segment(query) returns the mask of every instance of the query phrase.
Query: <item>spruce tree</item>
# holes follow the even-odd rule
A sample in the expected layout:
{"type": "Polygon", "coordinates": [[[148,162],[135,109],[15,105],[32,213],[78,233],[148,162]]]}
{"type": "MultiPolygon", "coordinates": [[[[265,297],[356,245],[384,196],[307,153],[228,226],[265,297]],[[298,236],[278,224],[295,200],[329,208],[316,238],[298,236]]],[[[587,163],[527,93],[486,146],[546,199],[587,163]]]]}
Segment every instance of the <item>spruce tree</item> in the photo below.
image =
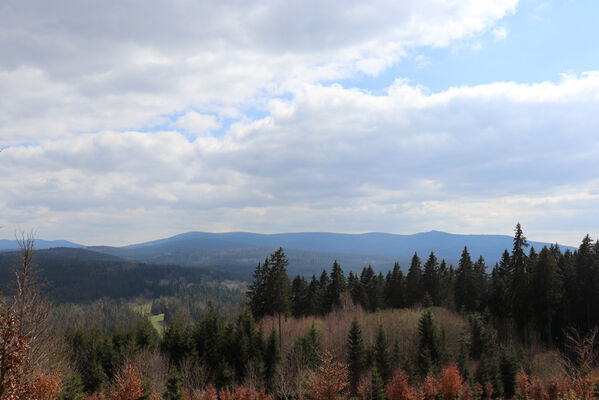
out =
{"type": "Polygon", "coordinates": [[[372,373],[371,377],[370,396],[370,400],[386,400],[385,385],[383,379],[375,367],[372,373]]]}
{"type": "Polygon", "coordinates": [[[404,306],[404,283],[404,276],[399,265],[399,263],[395,262],[393,270],[388,273],[385,284],[385,302],[387,307],[396,308],[400,308],[404,306]]]}
{"type": "Polygon", "coordinates": [[[406,306],[410,307],[415,305],[419,303],[422,299],[423,295],[421,277],[422,273],[421,266],[421,262],[416,252],[412,258],[412,259],[410,268],[406,277],[406,306]]]}
{"type": "Polygon", "coordinates": [[[335,259],[331,269],[330,279],[330,283],[327,289],[326,296],[327,300],[326,309],[328,313],[332,308],[341,306],[341,295],[346,289],[346,280],[340,265],[339,265],[335,259]]]}
{"type": "Polygon", "coordinates": [[[558,271],[557,261],[554,256],[547,247],[544,247],[539,255],[539,259],[532,273],[531,285],[534,316],[537,322],[537,327],[547,345],[552,345],[552,323],[558,307],[561,303],[562,295],[562,285],[561,278],[558,271]]]}
{"type": "Polygon", "coordinates": [[[279,363],[281,359],[281,354],[279,346],[279,339],[275,330],[272,330],[267,340],[263,358],[264,360],[264,380],[266,383],[268,390],[272,389],[273,379],[276,373],[279,363]]]}
{"type": "Polygon", "coordinates": [[[464,247],[456,272],[455,289],[455,302],[457,310],[463,310],[470,312],[475,310],[476,306],[474,297],[475,291],[473,264],[469,253],[467,247],[464,247]]]}
{"type": "Polygon", "coordinates": [[[182,387],[182,381],[181,377],[175,369],[168,377],[166,385],[166,389],[162,396],[164,400],[183,400],[182,387]]]}
{"type": "Polygon", "coordinates": [[[510,272],[508,289],[510,298],[510,302],[512,311],[516,324],[525,340],[528,340],[525,330],[530,318],[529,285],[529,275],[527,269],[527,258],[523,248],[529,247],[527,241],[523,234],[520,223],[516,223],[515,234],[513,241],[513,248],[511,257],[509,270],[510,272]]]}
{"type": "Polygon", "coordinates": [[[293,316],[297,318],[306,315],[309,309],[309,297],[308,284],[303,276],[297,275],[294,279],[292,283],[291,290],[291,301],[292,305],[291,307],[293,316]]]}
{"type": "Polygon", "coordinates": [[[383,329],[382,325],[379,325],[376,336],[375,340],[374,349],[374,358],[375,366],[385,384],[388,382],[391,377],[392,372],[391,369],[391,362],[389,353],[387,337],[383,329]]]}
{"type": "Polygon", "coordinates": [[[439,332],[435,324],[433,316],[429,309],[423,312],[418,324],[418,329],[420,338],[419,342],[418,357],[418,366],[419,372],[422,377],[426,376],[430,371],[437,372],[442,363],[445,361],[445,343],[443,331],[439,332]]]}
{"type": "Polygon", "coordinates": [[[248,301],[250,309],[257,320],[268,314],[267,295],[268,295],[267,280],[270,274],[269,260],[267,258],[262,266],[259,262],[254,271],[252,283],[249,285],[247,293],[248,301]]]}
{"type": "Polygon", "coordinates": [[[354,317],[349,331],[347,340],[348,364],[351,393],[355,394],[364,368],[364,349],[361,329],[356,318],[354,317]]]}
{"type": "Polygon", "coordinates": [[[424,265],[424,270],[422,276],[422,289],[424,293],[428,293],[432,301],[433,305],[440,305],[440,290],[439,264],[437,259],[432,250],[429,257],[424,265]]]}

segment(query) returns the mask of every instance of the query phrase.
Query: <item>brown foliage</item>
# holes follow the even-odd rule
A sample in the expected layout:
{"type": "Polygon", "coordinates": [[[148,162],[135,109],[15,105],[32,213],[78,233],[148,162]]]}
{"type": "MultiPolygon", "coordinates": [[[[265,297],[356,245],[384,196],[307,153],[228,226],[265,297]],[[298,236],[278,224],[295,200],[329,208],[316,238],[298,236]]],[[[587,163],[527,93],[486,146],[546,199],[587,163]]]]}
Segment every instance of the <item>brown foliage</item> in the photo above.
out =
{"type": "Polygon", "coordinates": [[[435,378],[433,374],[429,372],[426,377],[423,383],[422,390],[426,400],[434,400],[440,389],[440,385],[439,381],[435,378]]]}
{"type": "Polygon", "coordinates": [[[386,390],[387,400],[417,400],[417,395],[411,386],[410,388],[408,377],[405,371],[400,368],[398,368],[395,372],[391,381],[387,386],[386,390]]]}
{"type": "Polygon", "coordinates": [[[32,399],[39,400],[52,400],[56,399],[58,394],[62,392],[62,383],[60,375],[52,375],[40,374],[31,382],[30,387],[30,395],[32,399]]]}
{"type": "Polygon", "coordinates": [[[367,400],[370,398],[371,384],[371,373],[368,373],[360,379],[359,383],[356,389],[356,393],[359,400],[367,400]]]}
{"type": "Polygon", "coordinates": [[[487,381],[484,387],[484,400],[491,400],[492,398],[493,391],[493,387],[490,381],[487,381]]]}
{"type": "Polygon", "coordinates": [[[309,380],[309,386],[308,393],[313,400],[324,400],[345,399],[349,398],[347,390],[349,386],[349,374],[346,366],[339,362],[334,361],[331,353],[326,351],[321,360],[321,364],[316,372],[311,373],[309,380]]]}
{"type": "Polygon", "coordinates": [[[26,369],[24,365],[26,361],[29,348],[26,338],[21,332],[19,318],[12,312],[11,308],[6,308],[0,312],[0,398],[22,398],[27,395],[27,385],[24,379],[27,373],[26,369]]]}
{"type": "Polygon", "coordinates": [[[531,400],[548,400],[548,396],[542,381],[539,379],[535,377],[536,378],[532,378],[529,389],[530,397],[531,400]]]}
{"type": "Polygon", "coordinates": [[[549,400],[558,400],[564,397],[568,390],[568,384],[566,380],[562,378],[550,378],[547,382],[547,394],[549,400]]]}
{"type": "Polygon", "coordinates": [[[129,362],[121,372],[121,373],[116,376],[113,391],[112,400],[136,400],[143,396],[143,384],[138,372],[134,366],[129,362]]]}
{"type": "Polygon", "coordinates": [[[590,375],[586,375],[578,378],[572,382],[571,389],[575,394],[577,399],[583,399],[581,400],[592,399],[594,396],[594,388],[596,380],[594,376],[590,375]]]}
{"type": "Polygon", "coordinates": [[[530,381],[528,376],[525,371],[521,368],[517,376],[517,384],[520,396],[520,398],[524,400],[529,398],[530,386],[530,381]]]}
{"type": "Polygon", "coordinates": [[[217,400],[218,398],[217,392],[213,385],[209,384],[206,388],[202,395],[202,400],[217,400]]]}
{"type": "Polygon", "coordinates": [[[458,392],[462,386],[463,380],[456,365],[452,363],[446,367],[442,370],[441,383],[441,388],[443,395],[444,400],[456,400],[458,392]]]}
{"type": "Polygon", "coordinates": [[[464,383],[461,388],[459,392],[459,399],[462,400],[473,400],[473,392],[471,387],[468,383],[464,383]]]}

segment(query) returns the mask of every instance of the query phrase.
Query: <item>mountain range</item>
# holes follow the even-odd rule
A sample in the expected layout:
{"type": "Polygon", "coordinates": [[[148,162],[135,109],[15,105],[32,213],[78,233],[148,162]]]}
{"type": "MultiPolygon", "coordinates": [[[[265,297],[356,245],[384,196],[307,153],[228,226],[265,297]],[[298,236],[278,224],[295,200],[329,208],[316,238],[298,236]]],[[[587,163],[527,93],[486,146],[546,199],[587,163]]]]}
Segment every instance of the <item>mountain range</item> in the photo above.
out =
{"type": "MultiPolygon", "coordinates": [[[[88,250],[116,257],[122,260],[150,263],[200,267],[249,275],[257,263],[262,261],[275,249],[283,247],[290,261],[288,269],[291,275],[318,273],[324,268],[329,269],[333,261],[337,260],[346,272],[350,270],[358,271],[364,266],[370,264],[377,270],[389,270],[397,260],[405,271],[415,251],[424,261],[433,250],[439,260],[443,258],[450,264],[456,264],[464,247],[467,246],[473,259],[483,256],[488,265],[493,265],[501,256],[504,250],[512,248],[512,237],[504,235],[465,235],[434,231],[407,235],[381,233],[345,234],[321,232],[266,234],[242,232],[219,233],[189,232],[163,239],[120,247],[102,246],[88,246],[88,250]]],[[[69,241],[51,241],[36,240],[36,248],[64,247],[79,248],[85,247],[69,241]]],[[[0,250],[8,250],[17,248],[16,242],[3,240],[0,244],[0,250]]],[[[530,245],[539,250],[548,243],[530,241],[530,245]]],[[[575,248],[560,245],[562,251],[575,248]]]]}

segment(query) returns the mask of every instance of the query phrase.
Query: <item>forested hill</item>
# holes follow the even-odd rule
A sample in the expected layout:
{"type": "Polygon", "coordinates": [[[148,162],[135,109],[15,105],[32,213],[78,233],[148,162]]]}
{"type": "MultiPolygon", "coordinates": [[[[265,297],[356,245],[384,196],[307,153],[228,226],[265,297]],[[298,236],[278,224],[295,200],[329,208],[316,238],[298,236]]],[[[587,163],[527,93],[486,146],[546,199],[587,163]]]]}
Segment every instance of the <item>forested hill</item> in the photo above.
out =
{"type": "MultiPolygon", "coordinates": [[[[490,266],[500,259],[504,250],[512,248],[512,240],[511,236],[495,235],[461,235],[432,231],[410,235],[401,235],[382,233],[350,234],[327,233],[323,232],[306,233],[259,234],[242,232],[218,233],[190,232],[160,240],[122,247],[93,247],[94,250],[118,256],[126,259],[150,262],[169,263],[215,268],[230,268],[236,271],[249,271],[275,249],[283,246],[289,258],[289,272],[295,274],[305,274],[318,273],[336,260],[347,270],[359,270],[365,265],[371,264],[377,271],[388,270],[397,260],[405,271],[415,251],[422,257],[427,257],[433,250],[439,259],[444,259],[451,264],[455,265],[465,245],[475,257],[482,255],[490,266]]],[[[550,244],[531,241],[531,245],[538,249],[550,244]]],[[[564,250],[569,247],[559,246],[564,250]]]]}
{"type": "MultiPolygon", "coordinates": [[[[376,271],[387,271],[397,260],[405,272],[415,251],[422,257],[427,257],[432,250],[439,259],[445,259],[448,264],[456,264],[465,245],[474,257],[483,256],[489,266],[500,259],[502,252],[512,247],[512,237],[502,235],[463,235],[434,231],[410,235],[401,235],[384,233],[344,234],[323,232],[264,234],[241,232],[219,233],[191,232],[155,241],[120,247],[94,246],[88,249],[130,261],[146,263],[190,266],[235,273],[248,278],[256,264],[263,261],[269,254],[280,247],[284,247],[290,263],[288,269],[291,274],[300,274],[308,276],[314,273],[318,274],[337,260],[345,270],[359,271],[366,265],[372,265],[376,271]]],[[[41,249],[52,247],[53,243],[62,247],[80,247],[80,245],[64,241],[50,242],[38,240],[35,247],[41,249]]],[[[13,241],[0,241],[0,249],[17,249],[17,244],[13,241]]],[[[532,246],[538,249],[550,244],[531,241],[532,246]]],[[[563,251],[569,247],[560,246],[563,251]]]]}
{"type": "MultiPolygon", "coordinates": [[[[74,248],[55,248],[36,251],[35,259],[40,271],[38,277],[50,298],[56,302],[87,302],[106,297],[117,299],[144,296],[151,298],[180,294],[181,290],[215,281],[240,279],[237,275],[224,271],[216,271],[202,268],[182,267],[174,265],[158,265],[124,260],[118,257],[84,249],[74,248]]],[[[14,279],[13,268],[19,257],[19,252],[0,252],[0,287],[2,293],[11,294],[14,289],[14,279]]]]}

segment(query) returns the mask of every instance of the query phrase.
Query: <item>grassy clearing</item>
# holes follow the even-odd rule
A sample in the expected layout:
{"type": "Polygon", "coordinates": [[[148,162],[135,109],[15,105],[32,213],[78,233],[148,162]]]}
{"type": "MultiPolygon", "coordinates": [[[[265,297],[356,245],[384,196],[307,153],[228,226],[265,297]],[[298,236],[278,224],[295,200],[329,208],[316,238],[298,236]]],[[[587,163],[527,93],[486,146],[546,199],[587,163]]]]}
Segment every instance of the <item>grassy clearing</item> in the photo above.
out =
{"type": "Polygon", "coordinates": [[[154,329],[157,333],[160,338],[162,339],[164,334],[164,313],[156,315],[154,315],[150,316],[149,319],[154,329]]]}
{"type": "Polygon", "coordinates": [[[152,301],[149,302],[134,304],[131,305],[131,309],[136,312],[143,316],[148,318],[160,339],[164,338],[163,337],[165,328],[164,323],[164,313],[154,315],[151,313],[152,307],[152,301]]]}

